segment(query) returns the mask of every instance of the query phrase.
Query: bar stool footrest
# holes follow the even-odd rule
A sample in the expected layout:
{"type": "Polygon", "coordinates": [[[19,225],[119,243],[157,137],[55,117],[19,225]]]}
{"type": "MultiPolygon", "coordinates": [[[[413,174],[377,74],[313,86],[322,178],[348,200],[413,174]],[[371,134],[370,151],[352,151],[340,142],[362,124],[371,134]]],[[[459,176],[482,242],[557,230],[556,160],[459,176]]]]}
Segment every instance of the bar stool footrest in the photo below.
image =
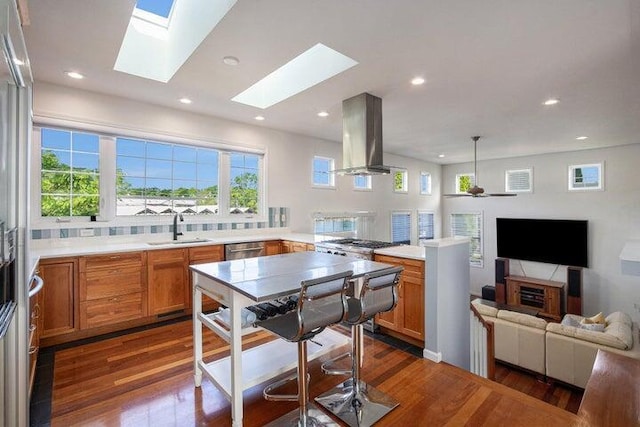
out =
{"type": "Polygon", "coordinates": [[[351,351],[340,355],[325,362],[321,364],[321,369],[324,374],[331,375],[352,375],[352,368],[344,369],[339,369],[334,367],[338,361],[348,357],[351,358],[352,356],[351,351]]]}
{"type": "MultiPolygon", "coordinates": [[[[265,400],[272,401],[298,401],[299,395],[282,394],[272,393],[271,391],[288,383],[292,381],[297,380],[297,374],[294,374],[280,380],[274,382],[266,386],[263,390],[263,396],[265,400]]],[[[310,379],[310,375],[307,375],[307,385],[310,379]]]]}

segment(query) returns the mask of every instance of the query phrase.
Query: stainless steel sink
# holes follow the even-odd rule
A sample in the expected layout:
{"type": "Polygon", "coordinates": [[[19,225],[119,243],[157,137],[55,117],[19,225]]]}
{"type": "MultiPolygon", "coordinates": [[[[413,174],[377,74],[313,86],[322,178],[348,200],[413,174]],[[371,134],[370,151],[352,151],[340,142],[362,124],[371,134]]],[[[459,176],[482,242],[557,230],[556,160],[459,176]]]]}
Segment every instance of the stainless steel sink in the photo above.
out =
{"type": "Polygon", "coordinates": [[[156,246],[163,245],[171,245],[169,244],[177,245],[186,244],[201,243],[210,241],[210,239],[202,238],[194,238],[192,239],[171,240],[161,241],[147,242],[148,245],[156,246]]]}

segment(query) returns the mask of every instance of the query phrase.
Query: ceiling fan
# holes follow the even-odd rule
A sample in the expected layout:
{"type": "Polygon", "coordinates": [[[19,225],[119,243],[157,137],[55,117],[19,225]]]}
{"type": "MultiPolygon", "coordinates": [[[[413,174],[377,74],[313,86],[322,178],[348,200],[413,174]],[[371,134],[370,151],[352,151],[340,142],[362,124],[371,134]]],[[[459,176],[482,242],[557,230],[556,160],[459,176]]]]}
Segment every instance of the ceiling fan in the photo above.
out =
{"type": "Polygon", "coordinates": [[[474,143],[474,178],[475,182],[473,187],[469,188],[466,193],[448,194],[444,194],[445,197],[503,197],[516,196],[516,193],[485,193],[484,188],[477,186],[477,143],[481,136],[474,136],[470,139],[472,139],[474,143]]]}

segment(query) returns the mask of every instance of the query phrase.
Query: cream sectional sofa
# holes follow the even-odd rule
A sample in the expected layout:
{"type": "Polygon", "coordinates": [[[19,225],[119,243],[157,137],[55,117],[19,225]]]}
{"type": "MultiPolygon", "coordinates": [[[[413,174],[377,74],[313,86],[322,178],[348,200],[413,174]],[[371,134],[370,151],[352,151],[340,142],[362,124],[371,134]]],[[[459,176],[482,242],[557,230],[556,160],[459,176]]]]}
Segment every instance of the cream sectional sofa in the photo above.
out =
{"type": "MultiPolygon", "coordinates": [[[[606,317],[604,332],[597,332],[570,325],[548,322],[543,319],[507,310],[499,310],[474,300],[473,304],[484,319],[494,323],[495,348],[496,359],[506,362],[566,383],[585,388],[593,367],[597,351],[601,349],[640,359],[640,345],[638,331],[638,325],[633,323],[627,314],[619,312],[613,313],[606,317]]],[[[563,322],[578,325],[583,317],[567,314],[563,322]]]]}

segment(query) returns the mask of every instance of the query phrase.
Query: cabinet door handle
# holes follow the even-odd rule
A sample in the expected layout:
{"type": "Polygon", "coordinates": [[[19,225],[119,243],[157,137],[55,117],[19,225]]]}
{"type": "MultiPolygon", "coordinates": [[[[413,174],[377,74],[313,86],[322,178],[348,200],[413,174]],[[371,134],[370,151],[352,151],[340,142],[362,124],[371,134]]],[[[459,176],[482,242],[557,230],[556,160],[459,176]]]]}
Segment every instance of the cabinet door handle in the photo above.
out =
{"type": "Polygon", "coordinates": [[[110,301],[111,302],[118,302],[121,300],[117,297],[113,297],[115,298],[111,298],[110,301]]]}
{"type": "Polygon", "coordinates": [[[116,259],[120,259],[120,256],[118,255],[112,255],[114,256],[110,256],[109,259],[115,260],[116,259]]]}
{"type": "Polygon", "coordinates": [[[28,296],[30,298],[36,295],[43,288],[44,284],[44,282],[41,277],[36,274],[32,278],[32,282],[31,280],[32,285],[35,281],[35,286],[31,287],[29,291],[28,296]]]}

